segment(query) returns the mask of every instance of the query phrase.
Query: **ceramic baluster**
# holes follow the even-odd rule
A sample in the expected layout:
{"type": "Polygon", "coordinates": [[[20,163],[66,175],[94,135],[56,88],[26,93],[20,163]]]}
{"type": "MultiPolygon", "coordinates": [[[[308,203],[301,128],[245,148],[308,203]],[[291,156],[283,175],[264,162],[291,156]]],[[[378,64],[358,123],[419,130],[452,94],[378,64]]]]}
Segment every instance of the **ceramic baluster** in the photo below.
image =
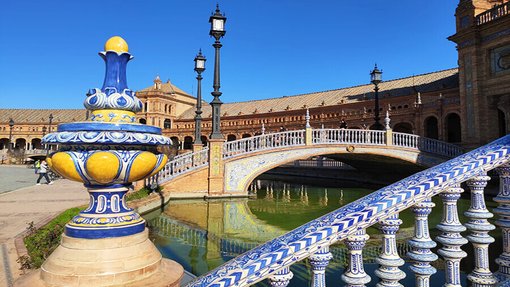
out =
{"type": "Polygon", "coordinates": [[[311,287],[326,287],[325,278],[325,270],[330,261],[333,257],[329,250],[329,245],[317,251],[315,254],[314,254],[309,257],[309,261],[312,268],[313,275],[312,276],[312,282],[311,287]]]}
{"type": "Polygon", "coordinates": [[[354,235],[348,236],[344,242],[347,247],[349,255],[349,265],[345,273],[341,275],[342,280],[346,283],[345,287],[362,287],[371,280],[370,276],[365,272],[363,264],[363,258],[362,251],[366,243],[369,238],[365,230],[358,230],[354,235]]]}
{"type": "Polygon", "coordinates": [[[503,241],[503,252],[496,260],[496,262],[499,266],[499,270],[495,274],[500,281],[510,278],[510,165],[509,163],[496,169],[499,175],[500,183],[499,194],[493,199],[500,205],[493,211],[499,216],[495,223],[501,228],[503,241]]]}
{"type": "Polygon", "coordinates": [[[394,214],[379,222],[379,228],[383,234],[382,245],[382,252],[375,260],[380,266],[374,273],[382,280],[375,286],[380,287],[397,287],[404,286],[397,282],[405,277],[405,273],[398,268],[404,264],[404,259],[399,257],[396,244],[396,234],[402,221],[398,218],[398,214],[394,214]]]}
{"type": "Polygon", "coordinates": [[[472,271],[468,276],[468,280],[476,287],[495,286],[497,279],[492,273],[489,268],[489,259],[488,252],[489,244],[494,243],[494,238],[489,235],[488,232],[495,229],[495,226],[489,223],[487,219],[493,217],[493,214],[488,211],[485,204],[484,195],[484,189],[491,177],[484,175],[477,176],[467,181],[467,184],[471,191],[471,207],[463,214],[470,219],[465,225],[471,233],[466,238],[473,244],[475,261],[475,265],[472,271]]]}
{"type": "Polygon", "coordinates": [[[290,281],[293,277],[293,273],[291,272],[289,267],[284,267],[267,278],[269,282],[272,287],[286,287],[289,283],[290,281]]]}
{"type": "Polygon", "coordinates": [[[460,223],[457,208],[457,202],[464,190],[458,185],[447,189],[439,195],[441,196],[443,203],[443,214],[441,222],[435,227],[442,232],[435,240],[442,244],[442,248],[438,250],[438,254],[444,258],[445,262],[445,286],[454,287],[461,287],[460,276],[460,261],[468,255],[460,247],[468,242],[460,233],[467,229],[460,223]]]}
{"type": "Polygon", "coordinates": [[[435,204],[431,202],[430,197],[412,207],[412,210],[415,214],[415,225],[414,229],[415,233],[413,238],[408,241],[408,243],[411,247],[411,251],[406,254],[412,262],[410,268],[415,274],[416,279],[415,286],[420,287],[428,287],[430,283],[430,276],[436,273],[436,269],[430,265],[430,262],[437,260],[438,256],[431,252],[430,249],[436,247],[436,243],[430,239],[428,220],[428,216],[431,212],[435,204]]]}

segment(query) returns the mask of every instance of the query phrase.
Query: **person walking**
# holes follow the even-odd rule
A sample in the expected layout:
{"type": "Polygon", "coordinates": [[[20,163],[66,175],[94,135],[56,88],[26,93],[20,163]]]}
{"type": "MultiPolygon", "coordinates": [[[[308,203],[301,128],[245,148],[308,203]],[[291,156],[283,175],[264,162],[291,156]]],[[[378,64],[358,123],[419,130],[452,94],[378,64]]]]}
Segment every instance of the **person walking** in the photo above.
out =
{"type": "Polygon", "coordinates": [[[45,178],[47,184],[53,184],[52,180],[51,182],[50,180],[47,173],[48,173],[48,166],[45,160],[42,160],[38,171],[39,175],[36,185],[40,185],[41,184],[40,182],[43,177],[45,178]]]}

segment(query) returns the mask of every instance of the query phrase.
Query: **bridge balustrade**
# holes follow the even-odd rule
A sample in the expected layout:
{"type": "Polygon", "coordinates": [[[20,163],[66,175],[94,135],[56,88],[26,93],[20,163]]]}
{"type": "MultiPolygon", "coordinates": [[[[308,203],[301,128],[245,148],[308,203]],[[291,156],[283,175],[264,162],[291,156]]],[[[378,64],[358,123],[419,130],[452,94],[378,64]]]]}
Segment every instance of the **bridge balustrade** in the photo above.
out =
{"type": "Polygon", "coordinates": [[[162,170],[155,175],[151,177],[146,180],[146,185],[149,185],[153,183],[159,183],[168,181],[174,177],[186,172],[208,165],[209,159],[209,149],[210,148],[206,147],[196,152],[192,152],[176,156],[165,165],[162,170]]]}
{"type": "Polygon", "coordinates": [[[318,129],[312,131],[312,142],[315,144],[360,144],[381,145],[385,145],[385,131],[368,130],[350,129],[318,129]]]}
{"type": "MultiPolygon", "coordinates": [[[[430,287],[430,276],[436,273],[436,268],[431,265],[439,257],[431,251],[438,244],[430,237],[428,217],[435,205],[430,199],[438,194],[442,201],[443,217],[437,228],[442,233],[434,239],[442,245],[437,252],[443,259],[445,270],[444,286],[460,286],[460,261],[468,256],[474,257],[474,266],[467,277],[472,286],[508,286],[510,280],[510,134],[489,144],[383,188],[299,227],[290,232],[265,243],[224,264],[189,283],[188,287],[201,286],[222,287],[251,285],[267,278],[271,286],[287,286],[293,276],[289,267],[297,261],[308,259],[310,263],[312,286],[326,286],[325,269],[333,256],[329,250],[330,245],[340,241],[346,245],[348,254],[348,265],[341,279],[348,286],[363,286],[373,280],[364,270],[363,249],[369,237],[365,230],[376,223],[382,235],[381,246],[376,261],[380,266],[375,273],[379,280],[378,286],[398,286],[406,274],[399,268],[404,264],[403,255],[410,261],[410,269],[414,274],[416,286],[430,287]],[[493,210],[499,217],[495,224],[503,231],[503,253],[495,260],[500,269],[494,274],[489,268],[489,246],[494,240],[489,233],[496,228],[488,219],[494,216],[486,207],[484,189],[490,179],[486,173],[494,168],[499,174],[500,182],[499,193],[494,199],[500,206],[493,210]],[[398,250],[395,236],[402,221],[398,214],[409,208],[414,214],[414,236],[407,242],[411,250],[404,254],[398,250]],[[469,220],[463,224],[459,221],[457,202],[464,190],[460,187],[464,181],[471,192],[471,206],[464,214],[469,220]],[[473,254],[468,254],[460,248],[469,242],[473,247],[473,254]],[[466,238],[460,233],[468,230],[466,238]]],[[[419,144],[412,137],[402,138],[404,144],[419,144]]]]}
{"type": "Polygon", "coordinates": [[[289,147],[303,145],[305,144],[305,130],[295,130],[291,131],[288,131],[270,134],[265,134],[224,143],[223,158],[226,159],[236,156],[262,150],[268,150],[285,147],[289,147]]]}

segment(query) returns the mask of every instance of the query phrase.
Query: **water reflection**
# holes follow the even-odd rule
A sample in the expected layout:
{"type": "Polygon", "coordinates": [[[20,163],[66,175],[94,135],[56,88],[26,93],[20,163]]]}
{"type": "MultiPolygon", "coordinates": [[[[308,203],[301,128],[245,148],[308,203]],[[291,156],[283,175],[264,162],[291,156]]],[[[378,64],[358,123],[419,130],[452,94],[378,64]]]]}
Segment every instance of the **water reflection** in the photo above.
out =
{"type": "MultiPolygon", "coordinates": [[[[341,206],[370,193],[374,190],[359,188],[327,188],[297,185],[274,181],[257,181],[250,187],[255,196],[249,199],[197,200],[176,200],[169,203],[163,213],[149,216],[151,235],[156,245],[165,257],[173,259],[183,265],[185,269],[199,276],[260,244],[283,234],[309,221],[334,210],[341,206]]],[[[370,239],[363,251],[366,271],[373,279],[367,286],[374,286],[378,281],[373,272],[378,267],[373,260],[379,255],[382,235],[374,226],[367,230],[370,239]]],[[[346,249],[342,242],[330,247],[334,257],[327,268],[327,284],[337,285],[347,263],[346,249]]],[[[405,211],[400,216],[404,223],[397,235],[398,249],[401,256],[405,255],[409,249],[407,239],[413,236],[414,216],[410,211],[405,211]]],[[[306,260],[292,266],[294,277],[290,286],[307,286],[311,268],[306,260]]],[[[430,227],[436,226],[441,220],[441,201],[435,198],[436,205],[430,217],[430,227]]],[[[414,285],[414,277],[406,265],[401,268],[408,275],[401,283],[405,286],[414,285]]],[[[462,198],[459,202],[459,211],[462,223],[467,221],[462,215],[469,206],[469,200],[462,198]]],[[[444,272],[440,270],[431,278],[432,282],[443,282],[444,272]]],[[[463,260],[462,269],[471,270],[472,259],[463,260]]],[[[492,252],[500,250],[500,241],[490,246],[492,252]]],[[[432,264],[439,269],[443,269],[444,262],[439,261],[432,264]]],[[[435,238],[438,234],[437,230],[431,230],[431,237],[435,238]]],[[[463,286],[467,283],[463,275],[463,286]]],[[[470,254],[470,247],[464,249],[470,254]]],[[[258,284],[267,285],[263,282],[258,284]]]]}

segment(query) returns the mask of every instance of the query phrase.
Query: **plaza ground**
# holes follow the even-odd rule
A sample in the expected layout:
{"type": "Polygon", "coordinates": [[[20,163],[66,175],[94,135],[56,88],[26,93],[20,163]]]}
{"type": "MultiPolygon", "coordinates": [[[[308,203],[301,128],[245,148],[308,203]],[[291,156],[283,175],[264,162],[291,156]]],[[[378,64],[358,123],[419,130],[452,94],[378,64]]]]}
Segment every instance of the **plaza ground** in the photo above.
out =
{"type": "MultiPolygon", "coordinates": [[[[59,213],[69,208],[87,204],[89,197],[82,183],[74,182],[65,179],[58,180],[52,185],[43,184],[38,186],[34,185],[37,178],[33,170],[23,166],[0,166],[0,283],[0,287],[11,286],[12,282],[22,274],[16,261],[19,255],[15,245],[16,237],[25,231],[29,222],[41,223],[49,220],[59,213]]],[[[46,182],[43,178],[42,183],[46,182]]]]}

